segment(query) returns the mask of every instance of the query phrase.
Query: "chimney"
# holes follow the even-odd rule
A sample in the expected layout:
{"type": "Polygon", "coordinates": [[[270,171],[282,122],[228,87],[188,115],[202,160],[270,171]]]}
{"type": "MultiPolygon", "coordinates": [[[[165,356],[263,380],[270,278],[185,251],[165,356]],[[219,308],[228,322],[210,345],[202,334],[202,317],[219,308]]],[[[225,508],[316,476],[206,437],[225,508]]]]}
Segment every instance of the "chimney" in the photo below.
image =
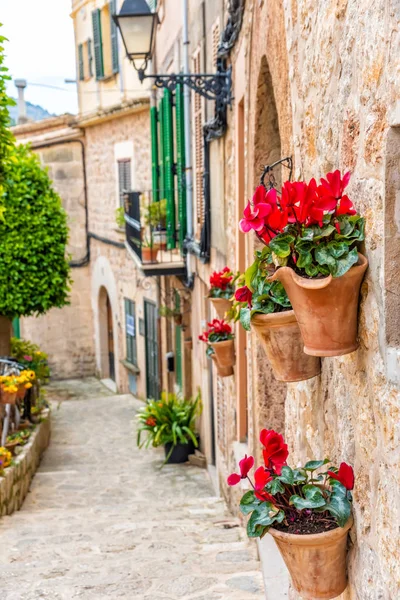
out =
{"type": "Polygon", "coordinates": [[[14,79],[14,83],[17,88],[18,92],[18,124],[25,124],[28,120],[26,110],[26,104],[24,94],[24,90],[27,85],[27,81],[23,79],[14,79]]]}

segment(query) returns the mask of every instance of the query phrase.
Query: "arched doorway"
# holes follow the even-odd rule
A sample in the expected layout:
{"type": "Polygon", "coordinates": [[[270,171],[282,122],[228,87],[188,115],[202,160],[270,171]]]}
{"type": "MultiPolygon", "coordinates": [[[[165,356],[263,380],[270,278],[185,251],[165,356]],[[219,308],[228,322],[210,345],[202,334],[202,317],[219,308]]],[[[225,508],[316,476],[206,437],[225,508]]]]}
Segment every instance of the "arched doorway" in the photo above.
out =
{"type": "Polygon", "coordinates": [[[115,382],[115,357],[114,338],[113,315],[110,299],[105,287],[101,287],[99,293],[99,328],[100,338],[101,372],[100,374],[102,379],[110,379],[115,382]]]}

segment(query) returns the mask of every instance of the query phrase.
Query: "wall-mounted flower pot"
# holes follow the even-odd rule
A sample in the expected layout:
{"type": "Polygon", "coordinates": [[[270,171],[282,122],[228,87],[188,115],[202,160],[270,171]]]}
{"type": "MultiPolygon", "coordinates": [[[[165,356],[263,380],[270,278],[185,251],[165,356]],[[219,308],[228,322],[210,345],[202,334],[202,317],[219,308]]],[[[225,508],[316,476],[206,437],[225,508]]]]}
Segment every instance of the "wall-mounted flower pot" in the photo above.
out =
{"type": "Polygon", "coordinates": [[[228,299],[222,298],[214,298],[210,296],[209,297],[209,298],[213,305],[216,311],[219,318],[222,319],[225,317],[226,312],[230,311],[232,307],[232,301],[228,299]]]}
{"type": "Polygon", "coordinates": [[[3,390],[2,391],[0,397],[2,405],[3,404],[8,404],[15,405],[16,403],[17,397],[17,393],[9,393],[3,390]]]}
{"type": "Polygon", "coordinates": [[[142,262],[144,263],[148,263],[157,262],[157,254],[159,250],[159,246],[155,244],[151,247],[142,247],[141,251],[142,257],[142,262]]]}
{"type": "Polygon", "coordinates": [[[328,357],[345,355],[354,351],[358,348],[357,336],[359,291],[364,274],[368,266],[368,260],[359,253],[359,262],[342,276],[337,278],[330,276],[319,279],[309,279],[298,276],[291,267],[280,267],[269,279],[281,281],[287,293],[295,313],[301,332],[304,343],[304,353],[314,356],[328,357]]]}
{"type": "MultiPolygon", "coordinates": [[[[195,450],[194,442],[191,440],[186,444],[179,444],[175,445],[171,453],[167,462],[169,464],[178,464],[188,462],[190,454],[194,454],[195,450]]],[[[167,457],[170,451],[171,451],[172,443],[164,444],[165,456],[167,457]]]]}
{"type": "Polygon", "coordinates": [[[235,358],[234,339],[219,342],[209,343],[215,352],[216,358],[220,367],[233,367],[235,363],[235,358]]]}
{"type": "Polygon", "coordinates": [[[176,326],[181,326],[183,321],[183,316],[180,312],[179,314],[175,314],[173,318],[176,326]]]}
{"type": "Polygon", "coordinates": [[[276,379],[283,382],[295,382],[309,379],[320,374],[321,366],[319,358],[305,354],[303,350],[303,341],[297,321],[293,310],[289,310],[277,313],[269,314],[255,313],[251,320],[251,327],[255,332],[261,343],[271,365],[276,379]]]}
{"type": "Polygon", "coordinates": [[[184,340],[184,345],[187,350],[190,351],[193,349],[193,343],[192,338],[189,338],[184,340]]]}
{"type": "Polygon", "coordinates": [[[347,586],[346,560],[347,556],[347,542],[348,532],[353,523],[352,516],[345,526],[318,534],[296,535],[287,533],[270,528],[269,532],[273,537],[290,573],[293,585],[302,598],[315,600],[320,599],[326,600],[335,598],[344,592],[347,586]]]}
{"type": "Polygon", "coordinates": [[[224,367],[219,365],[217,358],[215,354],[211,355],[211,357],[216,368],[218,376],[222,378],[229,377],[233,375],[234,371],[232,366],[224,367]]]}

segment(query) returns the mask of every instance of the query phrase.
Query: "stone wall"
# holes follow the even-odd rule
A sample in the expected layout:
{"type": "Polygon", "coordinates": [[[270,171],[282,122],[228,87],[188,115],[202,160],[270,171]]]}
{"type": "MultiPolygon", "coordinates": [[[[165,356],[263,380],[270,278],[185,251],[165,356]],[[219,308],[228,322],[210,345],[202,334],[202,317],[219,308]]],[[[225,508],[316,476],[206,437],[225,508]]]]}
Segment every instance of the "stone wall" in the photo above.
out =
{"type": "Polygon", "coordinates": [[[20,509],[29,490],[30,484],[35,473],[40,463],[42,455],[48,446],[50,440],[51,426],[50,411],[42,413],[42,420],[30,437],[28,443],[23,447],[23,451],[18,456],[14,457],[14,465],[4,470],[4,474],[0,478],[0,516],[9,515],[15,511],[20,509]]]}

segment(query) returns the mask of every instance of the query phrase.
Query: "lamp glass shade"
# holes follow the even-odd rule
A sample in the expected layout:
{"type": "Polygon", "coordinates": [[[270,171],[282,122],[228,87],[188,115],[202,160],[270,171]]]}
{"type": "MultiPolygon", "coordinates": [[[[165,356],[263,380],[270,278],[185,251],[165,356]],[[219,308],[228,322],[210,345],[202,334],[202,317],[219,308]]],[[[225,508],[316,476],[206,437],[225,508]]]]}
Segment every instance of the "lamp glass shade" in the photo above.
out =
{"type": "Polygon", "coordinates": [[[134,58],[147,58],[151,56],[152,46],[154,21],[155,21],[154,14],[147,15],[118,17],[118,23],[120,30],[128,56],[134,58]]]}

